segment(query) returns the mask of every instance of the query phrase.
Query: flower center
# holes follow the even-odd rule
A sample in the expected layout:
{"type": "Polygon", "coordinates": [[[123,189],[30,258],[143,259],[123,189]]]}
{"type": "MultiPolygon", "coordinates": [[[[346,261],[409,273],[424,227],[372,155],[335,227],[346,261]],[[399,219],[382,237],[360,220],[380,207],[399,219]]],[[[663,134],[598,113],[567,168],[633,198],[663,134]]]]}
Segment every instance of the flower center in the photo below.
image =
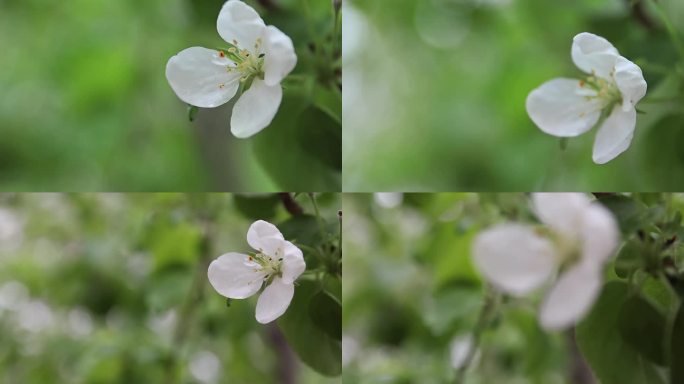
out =
{"type": "Polygon", "coordinates": [[[269,281],[276,277],[282,276],[282,266],[283,258],[277,256],[280,252],[278,249],[276,252],[276,257],[269,256],[263,253],[256,253],[255,255],[247,257],[249,261],[257,264],[256,268],[261,272],[265,272],[264,280],[268,282],[269,281]]]}
{"type": "Polygon", "coordinates": [[[239,80],[249,86],[255,78],[263,79],[264,75],[263,67],[265,54],[261,52],[262,41],[260,37],[255,42],[253,51],[239,47],[238,43],[235,39],[228,49],[219,51],[219,56],[227,58],[232,61],[232,65],[227,65],[227,73],[238,72],[241,76],[239,80]]]}
{"type": "Polygon", "coordinates": [[[614,105],[622,103],[622,95],[615,81],[610,81],[593,75],[588,77],[584,80],[579,80],[579,87],[587,91],[585,95],[588,99],[599,99],[603,107],[611,110],[614,105]]]}

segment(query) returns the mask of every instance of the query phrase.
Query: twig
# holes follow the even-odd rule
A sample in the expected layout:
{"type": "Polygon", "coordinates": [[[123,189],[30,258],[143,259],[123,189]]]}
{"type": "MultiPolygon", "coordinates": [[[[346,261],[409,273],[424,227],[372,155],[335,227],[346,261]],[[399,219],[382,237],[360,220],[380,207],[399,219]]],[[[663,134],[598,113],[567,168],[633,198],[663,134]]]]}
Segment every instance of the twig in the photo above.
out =
{"type": "Polygon", "coordinates": [[[303,214],[304,212],[303,208],[294,200],[290,193],[285,192],[283,193],[277,193],[285,209],[293,216],[298,216],[303,214]]]}

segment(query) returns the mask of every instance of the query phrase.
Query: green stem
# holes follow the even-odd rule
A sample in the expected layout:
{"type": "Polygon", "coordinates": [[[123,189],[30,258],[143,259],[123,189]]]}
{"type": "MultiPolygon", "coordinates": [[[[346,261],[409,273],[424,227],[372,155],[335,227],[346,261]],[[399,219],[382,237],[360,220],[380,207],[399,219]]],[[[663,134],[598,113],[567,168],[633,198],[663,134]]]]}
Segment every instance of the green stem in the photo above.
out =
{"type": "Polygon", "coordinates": [[[671,38],[673,44],[679,55],[682,60],[684,60],[684,44],[681,39],[677,31],[674,27],[667,14],[667,13],[656,0],[651,0],[652,5],[662,22],[671,38]]]}
{"type": "Polygon", "coordinates": [[[322,217],[321,216],[320,211],[313,193],[308,193],[309,199],[311,200],[315,213],[318,225],[321,238],[322,242],[326,240],[326,233],[322,217]]]}
{"type": "Polygon", "coordinates": [[[489,327],[493,316],[495,314],[500,302],[500,294],[488,288],[485,294],[485,301],[481,309],[476,323],[472,333],[472,342],[466,358],[463,364],[456,372],[455,383],[460,384],[464,383],[466,373],[473,362],[479,347],[479,346],[483,332],[489,327]]]}

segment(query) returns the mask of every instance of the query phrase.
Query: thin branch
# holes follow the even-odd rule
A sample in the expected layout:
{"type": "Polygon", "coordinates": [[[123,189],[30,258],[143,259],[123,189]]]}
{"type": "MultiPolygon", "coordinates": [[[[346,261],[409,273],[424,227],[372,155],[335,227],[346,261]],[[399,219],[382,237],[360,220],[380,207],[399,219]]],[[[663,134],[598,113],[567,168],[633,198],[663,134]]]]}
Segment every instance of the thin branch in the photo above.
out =
{"type": "Polygon", "coordinates": [[[290,193],[285,192],[283,193],[277,193],[285,209],[293,216],[298,216],[303,214],[304,210],[294,199],[290,193]]]}

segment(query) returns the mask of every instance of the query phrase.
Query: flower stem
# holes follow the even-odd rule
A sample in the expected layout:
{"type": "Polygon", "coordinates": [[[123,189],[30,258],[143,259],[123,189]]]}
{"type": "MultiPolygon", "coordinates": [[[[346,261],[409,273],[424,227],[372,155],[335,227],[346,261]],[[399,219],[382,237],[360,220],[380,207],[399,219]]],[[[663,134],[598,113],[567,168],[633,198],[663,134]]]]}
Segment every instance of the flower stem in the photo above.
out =
{"type": "Polygon", "coordinates": [[[481,309],[476,323],[472,332],[472,343],[467,356],[462,366],[456,371],[455,384],[464,384],[465,376],[477,353],[483,332],[488,328],[494,315],[495,315],[500,303],[501,298],[499,293],[491,289],[487,288],[485,292],[485,301],[481,309]]]}

